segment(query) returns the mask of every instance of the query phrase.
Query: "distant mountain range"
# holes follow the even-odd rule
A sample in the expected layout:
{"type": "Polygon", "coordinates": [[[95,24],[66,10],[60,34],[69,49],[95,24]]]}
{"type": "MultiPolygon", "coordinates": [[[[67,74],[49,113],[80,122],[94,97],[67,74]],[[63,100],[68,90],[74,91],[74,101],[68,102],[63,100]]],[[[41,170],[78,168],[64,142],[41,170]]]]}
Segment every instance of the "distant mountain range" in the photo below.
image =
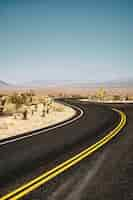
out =
{"type": "Polygon", "coordinates": [[[9,84],[1,80],[0,81],[0,87],[5,87],[9,86],[9,84]]]}
{"type": "Polygon", "coordinates": [[[126,87],[126,88],[131,87],[129,88],[133,87],[133,79],[128,79],[130,80],[118,80],[102,82],[87,81],[81,82],[82,81],[66,80],[52,80],[54,81],[46,80],[38,80],[32,81],[28,83],[26,83],[25,82],[24,87],[40,87],[38,88],[47,87],[61,87],[59,86],[67,87],[86,88],[93,87],[91,88],[100,87],[119,87],[117,88],[126,87]]]}
{"type": "Polygon", "coordinates": [[[28,82],[24,84],[24,86],[39,87],[49,87],[64,86],[75,85],[81,82],[69,80],[33,80],[35,81],[28,82]]]}
{"type": "Polygon", "coordinates": [[[133,87],[133,79],[126,79],[128,80],[124,79],[126,80],[120,80],[110,81],[103,83],[102,82],[103,86],[110,87],[116,87],[121,88],[126,87],[124,88],[129,88],[133,87]]]}
{"type": "Polygon", "coordinates": [[[102,82],[88,81],[83,81],[65,80],[37,80],[29,82],[20,85],[14,84],[16,85],[10,84],[1,80],[0,81],[0,88],[6,87],[11,88],[38,88],[57,87],[61,87],[78,88],[95,88],[99,87],[118,88],[133,88],[133,79],[126,79],[122,80],[118,80],[102,82]]]}

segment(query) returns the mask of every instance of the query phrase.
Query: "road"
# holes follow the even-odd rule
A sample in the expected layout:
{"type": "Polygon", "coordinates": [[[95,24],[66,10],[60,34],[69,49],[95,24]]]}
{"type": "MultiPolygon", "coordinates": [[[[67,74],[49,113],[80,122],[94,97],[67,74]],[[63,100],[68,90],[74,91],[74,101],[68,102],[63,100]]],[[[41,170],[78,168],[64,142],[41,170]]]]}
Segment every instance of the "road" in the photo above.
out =
{"type": "MultiPolygon", "coordinates": [[[[20,188],[23,183],[28,183],[51,169],[53,169],[61,163],[73,157],[103,138],[120,123],[120,115],[116,112],[110,109],[112,106],[121,110],[127,115],[127,125],[115,138],[94,153],[83,158],[73,166],[62,173],[36,188],[36,189],[25,195],[20,199],[28,199],[39,200],[43,199],[54,200],[62,199],[69,200],[74,199],[78,200],[83,199],[133,199],[132,187],[133,183],[132,173],[133,169],[133,137],[132,133],[133,105],[124,104],[120,105],[108,105],[90,104],[84,102],[80,103],[74,103],[84,110],[84,115],[73,123],[67,125],[37,136],[33,137],[17,142],[13,146],[14,150],[13,153],[22,148],[24,149],[17,152],[16,156],[12,160],[12,156],[4,163],[4,170],[0,167],[1,177],[1,196],[11,192],[16,188],[20,188]],[[32,154],[27,154],[31,158],[25,156],[25,162],[21,157],[21,166],[16,160],[18,154],[23,158],[27,151],[32,152],[32,154]],[[5,165],[6,164],[12,161],[16,162],[15,168],[11,165],[5,165]],[[34,146],[39,142],[40,145],[39,150],[34,146]],[[31,147],[27,150],[27,144],[31,147]],[[44,144],[41,146],[41,141],[44,144]]],[[[0,153],[4,160],[6,155],[13,155],[10,149],[12,143],[1,146],[0,153]]],[[[17,195],[13,196],[14,197],[9,196],[4,199],[17,199],[17,195]]]]}

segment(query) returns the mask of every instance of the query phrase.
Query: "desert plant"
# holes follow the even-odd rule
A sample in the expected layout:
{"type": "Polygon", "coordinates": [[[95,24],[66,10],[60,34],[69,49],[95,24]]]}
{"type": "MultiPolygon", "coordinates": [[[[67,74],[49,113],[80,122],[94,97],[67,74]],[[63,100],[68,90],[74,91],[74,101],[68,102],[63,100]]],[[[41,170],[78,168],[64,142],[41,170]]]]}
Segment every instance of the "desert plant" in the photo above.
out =
{"type": "Polygon", "coordinates": [[[27,120],[28,118],[28,113],[27,106],[23,105],[19,108],[18,112],[22,114],[22,118],[23,120],[27,120]]]}
{"type": "Polygon", "coordinates": [[[3,111],[4,113],[13,114],[16,112],[16,104],[10,103],[8,103],[4,106],[3,111]]]}
{"type": "Polygon", "coordinates": [[[23,104],[27,104],[28,100],[27,94],[25,93],[21,93],[21,103],[23,104]]]}
{"type": "Polygon", "coordinates": [[[27,116],[28,112],[27,109],[25,109],[22,114],[23,114],[23,120],[27,120],[27,116]]]}
{"type": "Polygon", "coordinates": [[[9,102],[16,105],[16,110],[17,110],[21,107],[23,103],[23,99],[21,95],[21,94],[14,93],[13,95],[9,97],[8,102],[9,102]]]}
{"type": "Polygon", "coordinates": [[[104,88],[100,88],[97,92],[96,97],[100,100],[104,100],[105,94],[106,96],[106,90],[105,92],[104,88]]]}
{"type": "Polygon", "coordinates": [[[112,99],[117,101],[121,99],[120,95],[115,95],[112,97],[114,98],[112,99]]]}
{"type": "Polygon", "coordinates": [[[43,108],[42,113],[42,117],[45,117],[46,116],[46,112],[45,108],[43,108]]]}
{"type": "Polygon", "coordinates": [[[7,98],[6,96],[2,96],[1,99],[1,104],[3,107],[6,102],[7,98]]]}
{"type": "Polygon", "coordinates": [[[57,104],[54,106],[54,110],[57,112],[63,112],[65,108],[63,107],[65,106],[57,104]]]}
{"type": "Polygon", "coordinates": [[[4,113],[4,106],[1,105],[0,108],[0,115],[1,117],[4,113]]]}
{"type": "Polygon", "coordinates": [[[127,94],[125,97],[126,102],[127,101],[131,99],[130,98],[127,94]]]}

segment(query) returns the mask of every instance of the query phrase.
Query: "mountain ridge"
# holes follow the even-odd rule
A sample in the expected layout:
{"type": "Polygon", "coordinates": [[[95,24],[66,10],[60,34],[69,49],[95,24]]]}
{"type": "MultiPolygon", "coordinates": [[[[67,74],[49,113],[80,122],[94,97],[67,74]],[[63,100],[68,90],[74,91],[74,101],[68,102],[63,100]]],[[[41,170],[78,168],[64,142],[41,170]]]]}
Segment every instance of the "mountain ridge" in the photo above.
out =
{"type": "Polygon", "coordinates": [[[133,87],[133,79],[124,79],[126,80],[121,80],[105,81],[98,82],[94,81],[85,81],[63,80],[36,80],[22,84],[25,86],[38,87],[52,87],[61,86],[65,86],[70,87],[68,86],[75,87],[133,87]]]}
{"type": "Polygon", "coordinates": [[[0,87],[10,86],[9,85],[7,82],[0,80],[0,87]]]}

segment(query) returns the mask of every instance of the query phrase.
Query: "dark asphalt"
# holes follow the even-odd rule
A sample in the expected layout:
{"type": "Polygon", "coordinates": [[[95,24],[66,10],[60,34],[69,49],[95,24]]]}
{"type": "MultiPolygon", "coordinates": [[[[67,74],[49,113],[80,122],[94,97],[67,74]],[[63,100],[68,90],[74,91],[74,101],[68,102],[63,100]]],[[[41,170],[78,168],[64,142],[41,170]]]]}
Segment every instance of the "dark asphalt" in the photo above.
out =
{"type": "MultiPolygon", "coordinates": [[[[1,187],[0,192],[4,194],[9,191],[34,177],[51,168],[87,147],[94,143],[100,138],[104,136],[108,131],[115,127],[119,120],[119,116],[112,111],[111,112],[110,107],[96,104],[87,104],[83,103],[79,105],[85,110],[85,114],[83,117],[72,124],[44,134],[34,139],[34,136],[31,140],[22,141],[12,146],[8,145],[1,147],[0,151],[0,155],[2,158],[0,162],[3,164],[3,169],[0,164],[0,183],[1,187]],[[14,163],[16,160],[16,165],[10,165],[10,163],[14,163]],[[36,145],[40,147],[35,148],[36,145]]],[[[62,200],[99,199],[103,200],[114,199],[125,199],[123,200],[133,199],[133,194],[132,190],[133,182],[133,137],[132,133],[133,105],[116,105],[112,107],[119,107],[124,110],[128,118],[128,123],[119,136],[118,136],[100,150],[77,165],[55,178],[51,181],[22,199],[45,200],[57,200],[64,199],[62,200]]]]}

